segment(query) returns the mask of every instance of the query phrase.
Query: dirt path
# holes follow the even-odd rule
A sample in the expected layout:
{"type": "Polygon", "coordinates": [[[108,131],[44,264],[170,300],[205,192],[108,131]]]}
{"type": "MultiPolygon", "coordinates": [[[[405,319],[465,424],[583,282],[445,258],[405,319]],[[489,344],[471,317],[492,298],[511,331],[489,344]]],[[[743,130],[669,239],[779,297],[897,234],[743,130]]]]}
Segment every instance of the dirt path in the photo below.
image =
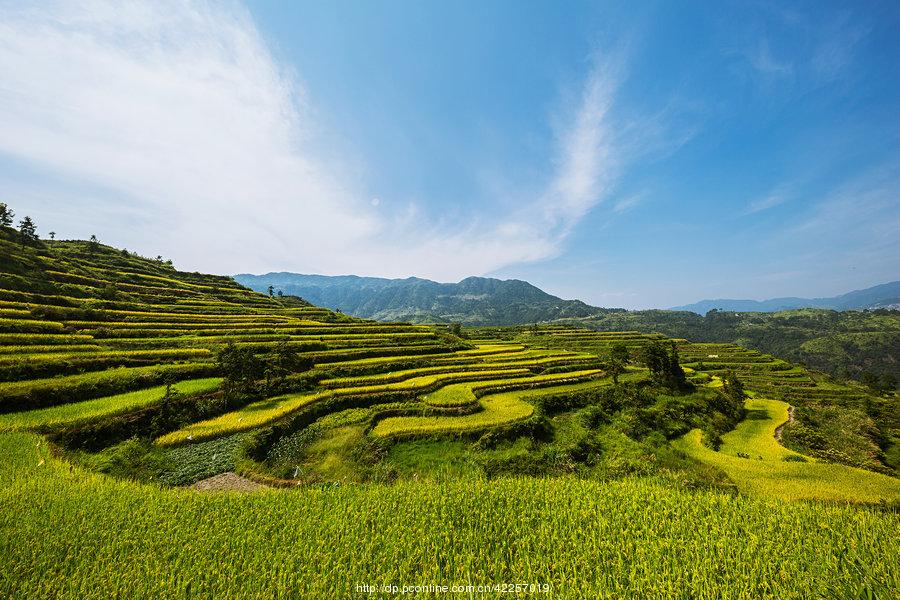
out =
{"type": "Polygon", "coordinates": [[[266,487],[263,485],[241,476],[233,472],[225,472],[197,482],[189,488],[200,491],[230,491],[251,492],[266,487]]]}
{"type": "Polygon", "coordinates": [[[783,423],[776,428],[774,434],[775,439],[780,443],[782,438],[782,434],[784,427],[794,422],[794,406],[788,406],[788,420],[783,423]]]}

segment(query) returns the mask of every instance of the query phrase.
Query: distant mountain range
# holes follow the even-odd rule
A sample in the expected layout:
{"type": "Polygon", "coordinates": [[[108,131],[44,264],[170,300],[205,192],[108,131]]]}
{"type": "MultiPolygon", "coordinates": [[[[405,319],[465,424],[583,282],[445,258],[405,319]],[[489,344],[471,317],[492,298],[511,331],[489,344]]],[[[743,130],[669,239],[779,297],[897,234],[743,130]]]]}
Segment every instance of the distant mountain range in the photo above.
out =
{"type": "Polygon", "coordinates": [[[577,300],[564,300],[547,293],[525,281],[475,277],[469,277],[457,283],[440,283],[422,278],[392,279],[369,277],[308,275],[283,272],[262,275],[240,274],[233,277],[238,283],[265,294],[270,285],[285,294],[297,295],[314,304],[355,316],[379,320],[446,323],[457,322],[468,325],[517,325],[566,318],[588,317],[604,311],[577,300]]]}
{"type": "Polygon", "coordinates": [[[869,308],[900,308],[900,281],[888,283],[827,298],[807,298],[787,297],[759,301],[755,300],[727,299],[704,300],[691,304],[675,307],[670,310],[689,311],[705,315],[709,310],[716,309],[733,312],[772,312],[802,308],[818,308],[840,310],[857,310],[869,308]]]}

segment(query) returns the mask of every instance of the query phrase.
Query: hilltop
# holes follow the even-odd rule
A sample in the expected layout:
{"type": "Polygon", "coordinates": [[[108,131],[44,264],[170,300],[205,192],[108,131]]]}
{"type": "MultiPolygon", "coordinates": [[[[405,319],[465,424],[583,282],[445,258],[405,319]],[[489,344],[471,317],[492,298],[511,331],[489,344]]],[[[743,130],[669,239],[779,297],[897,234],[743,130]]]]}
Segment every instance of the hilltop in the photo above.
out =
{"type": "Polygon", "coordinates": [[[313,303],[359,317],[385,321],[399,320],[423,323],[447,323],[456,322],[466,325],[517,325],[571,317],[585,317],[601,311],[578,300],[564,300],[547,293],[526,281],[473,277],[469,277],[457,283],[440,283],[422,278],[388,279],[371,277],[307,275],[281,272],[262,275],[239,274],[234,276],[235,280],[256,291],[265,292],[271,285],[277,290],[303,297],[313,303]]]}

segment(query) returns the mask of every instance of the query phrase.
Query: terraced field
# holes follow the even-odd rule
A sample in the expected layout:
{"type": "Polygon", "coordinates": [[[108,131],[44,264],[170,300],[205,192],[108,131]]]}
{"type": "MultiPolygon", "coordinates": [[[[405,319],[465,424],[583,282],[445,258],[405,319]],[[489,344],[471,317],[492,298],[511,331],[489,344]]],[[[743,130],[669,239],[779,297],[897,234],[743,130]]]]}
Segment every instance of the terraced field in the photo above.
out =
{"type": "Polygon", "coordinates": [[[889,589],[896,583],[896,516],[869,508],[778,505],[721,492],[731,481],[749,495],[873,502],[898,498],[895,478],[811,459],[803,463],[782,460],[797,454],[774,441],[772,420],[746,420],[724,438],[719,453],[700,445],[697,431],[669,445],[691,427],[729,421],[714,405],[726,371],[735,370],[754,394],[750,411],[797,406],[872,400],[857,390],[817,379],[794,365],[734,346],[676,343],[694,392],[672,396],[652,386],[644,367],[633,359],[615,386],[607,363],[612,345],[623,344],[633,353],[664,336],[581,330],[559,326],[473,330],[465,340],[436,327],[363,321],[309,305],[299,298],[258,295],[223,277],[180,272],[166,264],[86,242],[58,242],[30,247],[0,228],[0,580],[0,597],[221,596],[345,597],[370,577],[403,584],[523,579],[552,587],[555,597],[680,596],[793,597],[889,589]],[[268,489],[244,496],[173,489],[231,470],[271,487],[301,487],[291,493],[268,489]],[[248,379],[236,376],[224,361],[231,351],[266,368],[248,379]],[[846,566],[840,550],[850,544],[855,557],[877,566],[866,573],[846,566]],[[784,541],[755,537],[768,527],[782,532],[784,541]],[[766,488],[779,469],[788,488],[766,488]],[[798,532],[821,543],[814,550],[796,541],[798,532]],[[752,461],[737,455],[750,446],[764,459],[752,461]],[[820,481],[842,475],[843,492],[820,481]],[[780,575],[776,565],[786,565],[795,575],[780,575]],[[684,576],[686,559],[695,567],[684,576]]]}
{"type": "MultiPolygon", "coordinates": [[[[0,276],[0,421],[1,430],[40,430],[65,445],[83,446],[87,438],[95,451],[133,436],[153,438],[156,447],[171,455],[170,449],[273,428],[279,433],[270,444],[336,412],[365,408],[372,437],[382,437],[386,431],[414,435],[439,431],[474,432],[519,421],[531,414],[530,406],[517,399],[535,389],[550,389],[588,382],[602,375],[600,358],[594,353],[533,349],[519,343],[467,342],[428,326],[362,321],[306,304],[297,298],[260,295],[240,287],[229,278],[179,272],[168,265],[86,242],[58,242],[33,248],[13,243],[14,234],[0,241],[6,260],[0,276]],[[252,394],[225,400],[216,355],[231,345],[265,358],[275,351],[292,353],[309,367],[280,376],[252,394]],[[465,392],[452,402],[440,402],[458,389],[465,392]]],[[[265,470],[265,463],[245,455],[241,464],[254,466],[265,470]]]]}

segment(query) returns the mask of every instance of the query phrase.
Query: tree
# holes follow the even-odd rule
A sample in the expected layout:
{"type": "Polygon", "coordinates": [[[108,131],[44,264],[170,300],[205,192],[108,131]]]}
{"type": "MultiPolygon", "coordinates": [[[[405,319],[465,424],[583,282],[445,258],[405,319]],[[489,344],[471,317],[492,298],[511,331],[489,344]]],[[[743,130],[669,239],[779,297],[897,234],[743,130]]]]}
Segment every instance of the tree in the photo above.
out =
{"type": "Polygon", "coordinates": [[[269,297],[273,297],[274,295],[274,287],[271,285],[269,285],[267,290],[268,292],[269,297]]]}
{"type": "Polygon", "coordinates": [[[50,231],[48,234],[51,240],[55,240],[56,231],[50,231]]]}
{"type": "Polygon", "coordinates": [[[114,284],[110,283],[103,287],[100,292],[100,297],[106,300],[115,300],[117,296],[117,289],[114,284]]]}
{"type": "Polygon", "coordinates": [[[449,333],[458,337],[463,337],[462,332],[462,325],[457,322],[453,322],[448,325],[448,329],[449,333]]]}
{"type": "Polygon", "coordinates": [[[88,248],[90,253],[92,254],[99,248],[99,244],[98,239],[96,235],[91,235],[89,242],[88,248]]]}
{"type": "Polygon", "coordinates": [[[19,223],[19,230],[22,240],[23,245],[26,244],[32,244],[38,240],[35,224],[29,216],[25,216],[19,223]]]}
{"type": "Polygon", "coordinates": [[[878,391],[878,377],[874,373],[867,371],[863,371],[860,376],[860,382],[874,391],[878,391]]]}
{"type": "Polygon", "coordinates": [[[280,298],[284,297],[283,296],[283,291],[279,289],[277,292],[277,296],[280,298]]]}
{"type": "Polygon", "coordinates": [[[157,255],[156,259],[155,259],[156,261],[161,263],[163,260],[163,259],[161,255],[157,255]]]}
{"type": "Polygon", "coordinates": [[[646,345],[643,352],[643,360],[650,372],[654,382],[673,391],[683,391],[690,388],[680,363],[677,347],[673,341],[667,347],[657,340],[646,345]]]}
{"type": "Polygon", "coordinates": [[[0,203],[0,226],[11,227],[13,222],[13,219],[15,215],[13,211],[9,209],[6,203],[0,203]]]}
{"type": "Polygon", "coordinates": [[[738,378],[733,369],[726,372],[723,378],[723,392],[735,402],[742,406],[747,397],[743,383],[738,378]]]}
{"type": "Polygon", "coordinates": [[[265,370],[267,385],[271,385],[274,382],[280,383],[284,381],[287,376],[292,373],[307,371],[314,366],[312,359],[298,355],[297,352],[291,349],[287,342],[280,342],[270,354],[266,357],[265,364],[265,370]]]}
{"type": "Polygon", "coordinates": [[[251,348],[240,348],[230,343],[217,352],[216,363],[218,368],[224,377],[223,386],[226,395],[231,396],[236,392],[251,393],[256,392],[256,382],[265,375],[264,364],[256,356],[251,348]]]}
{"type": "Polygon", "coordinates": [[[629,352],[627,348],[624,344],[618,343],[611,347],[607,369],[612,376],[614,385],[618,385],[618,377],[626,371],[626,366],[630,358],[629,352]]]}

